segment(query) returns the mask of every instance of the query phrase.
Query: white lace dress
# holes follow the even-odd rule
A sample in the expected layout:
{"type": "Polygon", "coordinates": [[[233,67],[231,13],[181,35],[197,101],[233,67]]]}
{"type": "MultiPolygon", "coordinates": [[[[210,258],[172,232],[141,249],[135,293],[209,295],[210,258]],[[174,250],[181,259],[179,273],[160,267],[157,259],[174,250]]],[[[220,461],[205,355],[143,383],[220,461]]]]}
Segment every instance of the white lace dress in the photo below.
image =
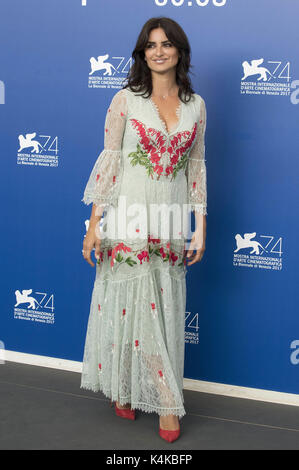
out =
{"type": "Polygon", "coordinates": [[[187,248],[186,219],[182,214],[181,230],[174,231],[174,221],[181,220],[177,211],[174,218],[168,209],[173,203],[176,210],[183,207],[201,214],[207,214],[207,199],[205,153],[206,106],[202,96],[194,94],[191,101],[186,104],[182,102],[177,111],[179,120],[176,128],[168,132],[152,99],[142,97],[128,89],[122,89],[115,94],[107,112],[105,126],[105,145],[94,165],[87,183],[82,201],[87,204],[94,203],[105,210],[101,223],[101,254],[97,263],[85,344],[80,388],[103,392],[106,396],[123,404],[130,402],[132,408],[163,415],[174,414],[180,418],[185,414],[183,392],[184,352],[184,332],[186,301],[186,264],[183,250],[187,248]],[[156,212],[160,204],[165,205],[161,212],[156,212]]]}

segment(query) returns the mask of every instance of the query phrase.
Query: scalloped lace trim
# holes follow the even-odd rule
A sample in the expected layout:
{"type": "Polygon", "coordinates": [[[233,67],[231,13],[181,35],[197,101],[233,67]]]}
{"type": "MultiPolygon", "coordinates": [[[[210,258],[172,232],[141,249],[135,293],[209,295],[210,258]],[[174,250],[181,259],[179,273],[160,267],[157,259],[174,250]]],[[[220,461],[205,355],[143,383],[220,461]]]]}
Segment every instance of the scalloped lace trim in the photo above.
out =
{"type": "Polygon", "coordinates": [[[99,384],[92,384],[88,382],[84,382],[84,384],[81,384],[80,388],[92,391],[96,393],[100,391],[108,398],[113,400],[111,401],[118,401],[121,406],[127,403],[131,403],[131,409],[138,409],[144,412],[149,413],[156,413],[161,416],[166,416],[170,414],[173,414],[179,417],[179,419],[186,415],[185,409],[181,407],[173,408],[164,408],[146,404],[147,403],[135,402],[131,402],[131,397],[122,397],[112,396],[111,392],[101,388],[99,384]]]}

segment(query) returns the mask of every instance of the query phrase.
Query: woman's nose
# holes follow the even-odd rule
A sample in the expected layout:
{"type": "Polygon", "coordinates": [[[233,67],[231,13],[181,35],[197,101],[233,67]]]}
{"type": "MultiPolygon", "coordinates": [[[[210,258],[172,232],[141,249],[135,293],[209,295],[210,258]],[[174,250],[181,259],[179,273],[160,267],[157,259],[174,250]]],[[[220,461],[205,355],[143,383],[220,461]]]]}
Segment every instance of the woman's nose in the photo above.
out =
{"type": "Polygon", "coordinates": [[[163,54],[161,46],[157,46],[156,53],[157,56],[161,56],[163,54]]]}

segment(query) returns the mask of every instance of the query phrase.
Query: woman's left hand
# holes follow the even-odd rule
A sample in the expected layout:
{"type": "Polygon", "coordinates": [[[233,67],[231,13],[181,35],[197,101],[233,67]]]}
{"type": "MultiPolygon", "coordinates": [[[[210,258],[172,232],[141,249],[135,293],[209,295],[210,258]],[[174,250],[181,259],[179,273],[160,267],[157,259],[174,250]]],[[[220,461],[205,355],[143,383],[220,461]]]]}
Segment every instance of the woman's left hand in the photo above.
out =
{"type": "Polygon", "coordinates": [[[194,233],[191,240],[190,245],[188,250],[185,250],[185,254],[184,256],[187,261],[191,261],[186,264],[189,266],[197,262],[200,262],[204,254],[205,248],[205,243],[204,241],[198,232],[194,232],[194,233]]]}

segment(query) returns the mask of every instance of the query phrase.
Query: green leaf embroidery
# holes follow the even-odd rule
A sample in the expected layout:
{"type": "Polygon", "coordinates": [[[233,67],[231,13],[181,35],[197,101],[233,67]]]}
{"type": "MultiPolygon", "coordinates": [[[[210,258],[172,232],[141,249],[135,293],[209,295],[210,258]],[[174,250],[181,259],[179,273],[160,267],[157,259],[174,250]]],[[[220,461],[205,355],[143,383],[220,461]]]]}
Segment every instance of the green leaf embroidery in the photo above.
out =
{"type": "Polygon", "coordinates": [[[123,258],[119,252],[118,251],[116,258],[115,256],[115,260],[118,262],[120,262],[124,259],[123,258]]]}
{"type": "Polygon", "coordinates": [[[132,267],[135,263],[136,264],[138,263],[130,257],[129,257],[127,258],[126,258],[125,262],[130,266],[132,267]]]}
{"type": "MultiPolygon", "coordinates": [[[[130,165],[135,166],[138,164],[145,167],[147,175],[152,177],[154,173],[154,167],[152,163],[149,158],[148,152],[143,151],[139,143],[137,143],[137,152],[131,152],[128,156],[131,160],[130,165]]],[[[164,176],[170,177],[168,176],[172,175],[170,181],[176,178],[177,174],[181,169],[185,169],[187,164],[189,151],[188,149],[181,157],[175,166],[173,170],[172,174],[164,176]]],[[[161,178],[159,174],[158,179],[161,178]]]]}

